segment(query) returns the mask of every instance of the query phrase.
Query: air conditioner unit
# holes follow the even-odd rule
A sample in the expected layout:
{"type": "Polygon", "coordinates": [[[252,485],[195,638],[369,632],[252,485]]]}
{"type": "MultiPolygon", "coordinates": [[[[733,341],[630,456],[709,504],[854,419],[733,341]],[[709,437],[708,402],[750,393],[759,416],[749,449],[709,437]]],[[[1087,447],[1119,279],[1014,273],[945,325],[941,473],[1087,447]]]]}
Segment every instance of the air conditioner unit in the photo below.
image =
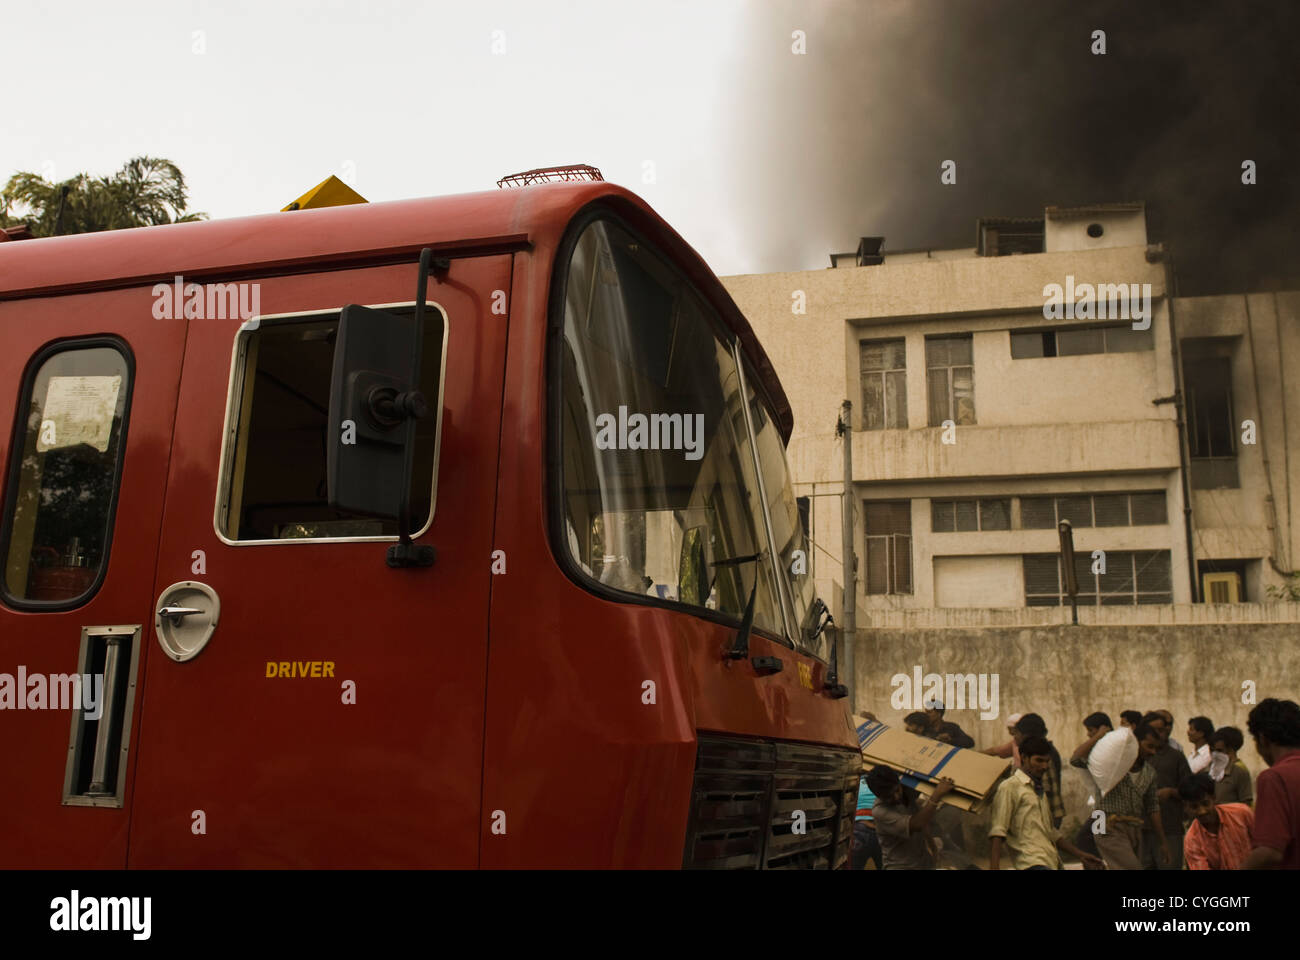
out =
{"type": "Polygon", "coordinates": [[[1207,573],[1202,576],[1202,589],[1204,601],[1208,603],[1239,603],[1241,592],[1240,575],[1234,571],[1224,573],[1207,573]]]}

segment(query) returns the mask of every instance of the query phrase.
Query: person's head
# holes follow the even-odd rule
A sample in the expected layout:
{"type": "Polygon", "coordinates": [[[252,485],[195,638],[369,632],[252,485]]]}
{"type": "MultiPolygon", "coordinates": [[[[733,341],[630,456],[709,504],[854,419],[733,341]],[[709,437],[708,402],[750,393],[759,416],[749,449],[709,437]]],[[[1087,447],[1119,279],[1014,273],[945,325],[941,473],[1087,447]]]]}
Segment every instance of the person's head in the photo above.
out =
{"type": "MultiPolygon", "coordinates": [[[[1152,711],[1141,717],[1141,725],[1149,726],[1155,730],[1162,744],[1168,741],[1169,735],[1169,723],[1165,718],[1162,711],[1152,711]]],[[[1141,740],[1140,735],[1137,739],[1141,740]]]]}
{"type": "Polygon", "coordinates": [[[868,788],[877,799],[887,803],[896,804],[901,803],[903,786],[897,772],[892,768],[881,765],[872,768],[866,775],[866,780],[868,788]]]}
{"type": "Polygon", "coordinates": [[[1178,785],[1178,792],[1183,804],[1184,816],[1189,819],[1194,817],[1204,827],[1214,828],[1217,824],[1218,818],[1215,808],[1215,784],[1207,773],[1201,772],[1186,778],[1178,785]]]}
{"type": "Polygon", "coordinates": [[[1007,717],[1006,725],[1007,729],[1015,741],[1019,744],[1019,739],[1016,726],[1022,717],[1021,713],[1014,713],[1007,717]]]}
{"type": "Polygon", "coordinates": [[[1046,739],[1040,736],[1027,736],[1022,739],[1019,746],[1021,761],[1021,768],[1029,776],[1035,780],[1039,780],[1047,770],[1051,761],[1051,745],[1046,739]]]}
{"type": "Polygon", "coordinates": [[[1121,712],[1120,717],[1120,722],[1122,726],[1134,729],[1142,722],[1142,716],[1137,710],[1126,710],[1121,712]]]}
{"type": "Polygon", "coordinates": [[[1027,713],[1018,721],[1017,728],[1023,738],[1036,737],[1047,738],[1047,728],[1041,716],[1035,713],[1027,713]]]}
{"type": "Polygon", "coordinates": [[[1300,749],[1300,705],[1293,701],[1267,698],[1254,707],[1249,715],[1247,725],[1260,755],[1270,767],[1292,750],[1300,749]]]}
{"type": "Polygon", "coordinates": [[[1226,754],[1231,758],[1235,758],[1236,754],[1244,744],[1244,737],[1240,729],[1232,726],[1226,726],[1215,731],[1210,740],[1212,750],[1218,752],[1226,754]]]}
{"type": "Polygon", "coordinates": [[[1174,727],[1174,716],[1168,709],[1160,709],[1153,712],[1159,713],[1165,721],[1166,727],[1164,736],[1167,741],[1174,727]]]}
{"type": "Polygon", "coordinates": [[[1110,718],[1106,713],[1098,711],[1091,714],[1083,720],[1083,724],[1088,735],[1092,736],[1097,730],[1103,726],[1114,729],[1110,718]]]}
{"type": "Polygon", "coordinates": [[[928,719],[927,714],[919,711],[908,714],[903,721],[907,732],[919,735],[923,734],[928,727],[928,719]]]}
{"type": "Polygon", "coordinates": [[[1189,719],[1187,733],[1190,743],[1197,748],[1209,742],[1215,728],[1211,720],[1203,715],[1189,719]]]}
{"type": "Polygon", "coordinates": [[[943,701],[935,699],[928,699],[924,705],[925,714],[929,726],[934,727],[941,723],[944,715],[945,709],[943,701]]]}
{"type": "Polygon", "coordinates": [[[1144,759],[1154,755],[1164,742],[1158,730],[1150,723],[1144,721],[1135,728],[1134,735],[1139,745],[1139,757],[1144,759]]]}

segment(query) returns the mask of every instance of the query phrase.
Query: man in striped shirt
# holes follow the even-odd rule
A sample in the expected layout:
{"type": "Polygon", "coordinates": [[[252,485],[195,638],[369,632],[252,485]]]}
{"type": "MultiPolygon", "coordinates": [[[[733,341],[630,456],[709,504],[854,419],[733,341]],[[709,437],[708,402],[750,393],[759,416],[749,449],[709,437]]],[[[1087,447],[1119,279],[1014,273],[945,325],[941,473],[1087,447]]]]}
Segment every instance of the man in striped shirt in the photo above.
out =
{"type": "MultiPolygon", "coordinates": [[[[1150,816],[1156,838],[1161,846],[1161,858],[1166,863],[1171,862],[1172,856],[1164,831],[1156,791],[1156,771],[1147,761],[1163,743],[1159,733],[1149,724],[1143,722],[1133,731],[1139,744],[1139,754],[1134,764],[1117,785],[1101,798],[1098,807],[1104,814],[1103,828],[1096,836],[1097,847],[1109,869],[1142,870],[1142,845],[1144,816],[1150,816]]],[[[1084,754],[1071,760],[1071,765],[1086,768],[1090,746],[1084,754]]]]}

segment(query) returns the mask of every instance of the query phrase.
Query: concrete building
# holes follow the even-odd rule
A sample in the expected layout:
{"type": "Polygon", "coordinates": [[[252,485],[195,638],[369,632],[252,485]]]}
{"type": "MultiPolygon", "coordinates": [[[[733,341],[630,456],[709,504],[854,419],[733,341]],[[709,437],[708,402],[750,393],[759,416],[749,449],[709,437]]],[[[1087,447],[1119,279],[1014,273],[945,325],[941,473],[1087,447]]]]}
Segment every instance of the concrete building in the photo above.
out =
{"type": "Polygon", "coordinates": [[[1076,208],[1048,208],[1041,219],[981,219],[974,249],[889,252],[878,238],[864,237],[855,253],[831,254],[831,270],[723,278],[772,358],[796,412],[790,466],[818,547],[813,571],[823,596],[834,596],[840,583],[842,452],[834,427],[842,399],[851,399],[858,607],[862,615],[912,610],[918,626],[944,608],[1019,608],[1068,604],[1058,563],[1060,518],[1072,522],[1080,605],[1086,607],[1195,603],[1208,588],[1217,601],[1266,601],[1300,553],[1300,410],[1284,372],[1300,360],[1300,292],[1186,299],[1168,296],[1171,274],[1163,246],[1149,244],[1142,204],[1107,204],[1076,208]]]}

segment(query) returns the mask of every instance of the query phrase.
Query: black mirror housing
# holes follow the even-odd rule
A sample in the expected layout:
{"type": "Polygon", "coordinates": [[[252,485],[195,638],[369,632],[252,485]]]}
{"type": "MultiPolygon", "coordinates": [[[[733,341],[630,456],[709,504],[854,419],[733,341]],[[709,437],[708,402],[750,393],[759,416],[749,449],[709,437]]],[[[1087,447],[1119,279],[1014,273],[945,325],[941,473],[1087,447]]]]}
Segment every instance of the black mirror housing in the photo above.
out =
{"type": "Polygon", "coordinates": [[[342,310],[334,352],[328,420],[327,471],[328,501],[332,507],[349,512],[404,521],[409,496],[415,421],[428,413],[427,401],[419,391],[422,338],[420,319],[349,304],[342,310]]]}

